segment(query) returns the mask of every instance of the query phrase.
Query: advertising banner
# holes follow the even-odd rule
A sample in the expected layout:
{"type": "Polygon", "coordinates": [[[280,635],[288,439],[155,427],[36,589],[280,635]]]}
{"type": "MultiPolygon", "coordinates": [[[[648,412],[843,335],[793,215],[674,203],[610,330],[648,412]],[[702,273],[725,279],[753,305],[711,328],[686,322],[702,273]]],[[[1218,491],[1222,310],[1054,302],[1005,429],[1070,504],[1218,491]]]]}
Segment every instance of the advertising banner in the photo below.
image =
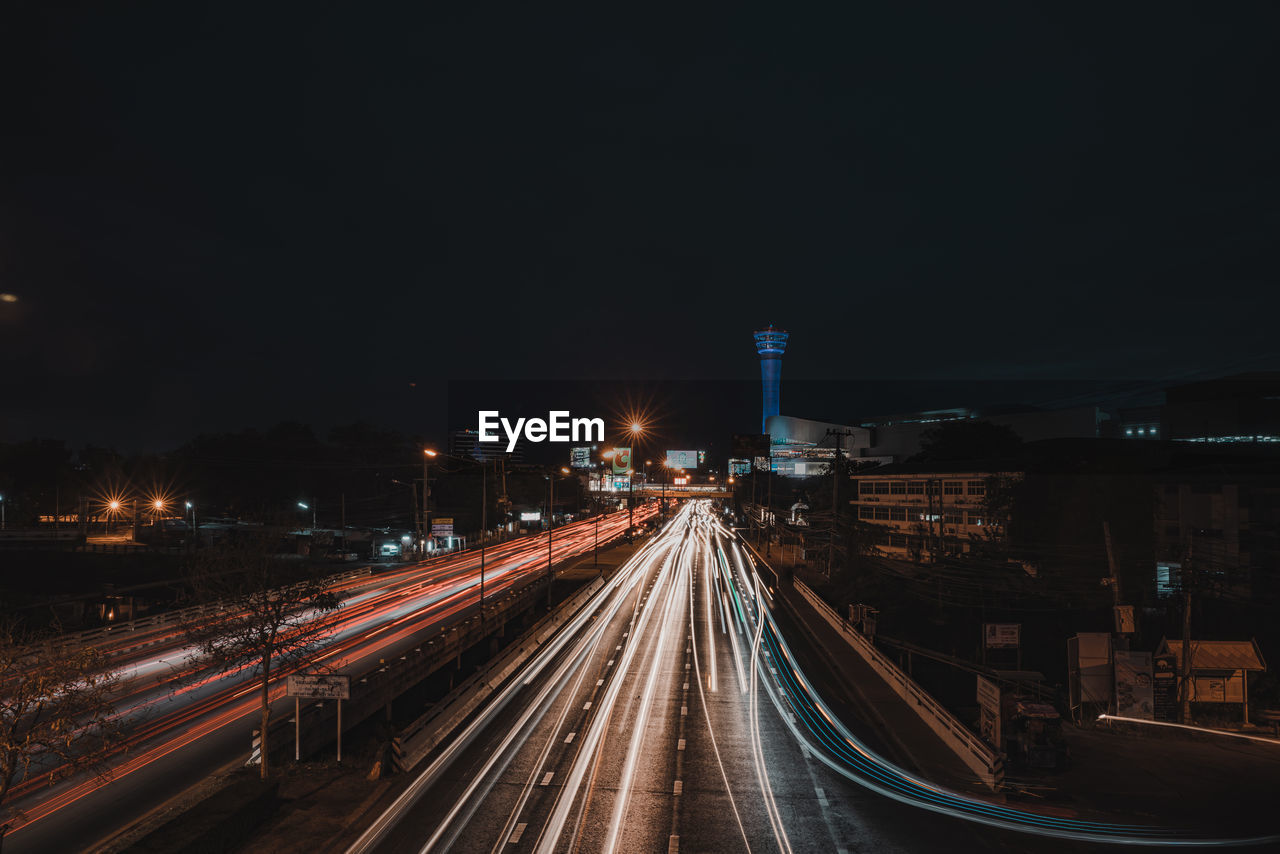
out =
{"type": "Polygon", "coordinates": [[[1150,720],[1154,719],[1154,703],[1151,653],[1118,649],[1113,652],[1114,656],[1116,715],[1150,720]]]}
{"type": "Polygon", "coordinates": [[[615,447],[612,462],[614,474],[626,474],[631,467],[632,448],[628,447],[623,448],[615,447]]]}

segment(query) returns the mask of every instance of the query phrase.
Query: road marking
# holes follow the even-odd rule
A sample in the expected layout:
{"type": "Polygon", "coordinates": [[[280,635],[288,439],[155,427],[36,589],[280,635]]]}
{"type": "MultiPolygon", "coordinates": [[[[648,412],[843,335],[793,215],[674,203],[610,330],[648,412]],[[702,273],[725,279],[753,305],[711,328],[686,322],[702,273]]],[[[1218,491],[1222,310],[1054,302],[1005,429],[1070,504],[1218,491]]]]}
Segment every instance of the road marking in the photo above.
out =
{"type": "Polygon", "coordinates": [[[688,670],[691,668],[691,664],[687,663],[686,662],[685,669],[688,670]]]}
{"type": "Polygon", "coordinates": [[[683,783],[682,780],[676,780],[674,783],[673,794],[678,795],[682,794],[683,783]]]}
{"type": "Polygon", "coordinates": [[[512,833],[508,840],[509,844],[517,844],[522,836],[527,826],[527,823],[518,823],[512,833]]]}
{"type": "Polygon", "coordinates": [[[623,636],[624,638],[629,636],[629,630],[628,632],[624,632],[623,636]]]}
{"type": "Polygon", "coordinates": [[[547,786],[550,782],[554,776],[554,772],[547,772],[542,779],[539,785],[542,786],[547,786]]]}
{"type": "MultiPolygon", "coordinates": [[[[678,854],[679,848],[679,835],[673,835],[669,837],[668,854],[678,854]]],[[[845,852],[841,852],[841,854],[845,854],[845,852]]]]}
{"type": "Polygon", "coordinates": [[[683,690],[688,691],[689,689],[689,684],[690,683],[687,682],[683,683],[683,690]]]}
{"type": "Polygon", "coordinates": [[[583,710],[588,710],[590,709],[592,705],[592,701],[588,701],[583,705],[583,710]]]}
{"type": "Polygon", "coordinates": [[[566,744],[572,743],[576,735],[576,732],[570,732],[563,741],[566,744]]]}
{"type": "Polygon", "coordinates": [[[617,651],[622,649],[622,647],[620,644],[616,646],[615,650],[617,651]]]}
{"type": "Polygon", "coordinates": [[[815,787],[815,790],[819,804],[824,808],[830,805],[829,804],[824,791],[821,787],[815,787]]]}
{"type": "Polygon", "coordinates": [[[597,687],[601,686],[605,683],[603,679],[598,679],[596,683],[597,687]]]}
{"type": "Polygon", "coordinates": [[[681,716],[687,716],[687,712],[688,712],[687,706],[682,706],[681,709],[681,716]]]}
{"type": "Polygon", "coordinates": [[[679,738],[677,746],[677,750],[683,751],[686,747],[686,738],[679,738]]]}
{"type": "Polygon", "coordinates": [[[607,663],[606,667],[607,666],[613,666],[615,661],[614,659],[610,659],[607,663]]]}

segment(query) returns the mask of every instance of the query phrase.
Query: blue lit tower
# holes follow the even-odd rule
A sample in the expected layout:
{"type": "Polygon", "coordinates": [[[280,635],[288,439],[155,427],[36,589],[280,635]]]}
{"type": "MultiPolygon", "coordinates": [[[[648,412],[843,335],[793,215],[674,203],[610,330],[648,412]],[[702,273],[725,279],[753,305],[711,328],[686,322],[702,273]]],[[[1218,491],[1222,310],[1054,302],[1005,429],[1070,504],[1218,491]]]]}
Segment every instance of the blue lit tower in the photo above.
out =
{"type": "Polygon", "coordinates": [[[760,358],[763,396],[762,433],[767,432],[766,421],[769,416],[779,414],[780,398],[781,361],[789,336],[786,331],[779,330],[770,325],[767,329],[753,333],[756,347],[760,358]]]}

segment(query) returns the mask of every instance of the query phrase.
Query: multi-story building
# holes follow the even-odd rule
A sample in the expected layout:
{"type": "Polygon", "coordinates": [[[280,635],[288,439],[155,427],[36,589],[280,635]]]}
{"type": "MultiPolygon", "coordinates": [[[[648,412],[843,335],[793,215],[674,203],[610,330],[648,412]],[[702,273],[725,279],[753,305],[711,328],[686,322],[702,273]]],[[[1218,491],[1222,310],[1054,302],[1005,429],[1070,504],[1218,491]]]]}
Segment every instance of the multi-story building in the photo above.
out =
{"type": "Polygon", "coordinates": [[[1008,483],[1023,477],[1023,472],[1010,470],[1005,466],[984,466],[971,462],[952,464],[936,462],[925,464],[894,464],[851,476],[858,491],[850,503],[855,506],[858,520],[883,528],[877,546],[884,555],[931,563],[941,555],[967,553],[978,543],[1003,540],[1010,520],[997,508],[1005,505],[995,499],[1008,483]]]}
{"type": "Polygon", "coordinates": [[[1163,597],[1179,592],[1183,562],[1192,560],[1200,577],[1198,584],[1232,592],[1233,594],[1274,601],[1280,594],[1280,466],[1274,463],[1229,466],[1214,466],[1196,470],[1167,472],[1157,476],[1155,486],[1156,522],[1154,534],[1156,595],[1163,597]]]}

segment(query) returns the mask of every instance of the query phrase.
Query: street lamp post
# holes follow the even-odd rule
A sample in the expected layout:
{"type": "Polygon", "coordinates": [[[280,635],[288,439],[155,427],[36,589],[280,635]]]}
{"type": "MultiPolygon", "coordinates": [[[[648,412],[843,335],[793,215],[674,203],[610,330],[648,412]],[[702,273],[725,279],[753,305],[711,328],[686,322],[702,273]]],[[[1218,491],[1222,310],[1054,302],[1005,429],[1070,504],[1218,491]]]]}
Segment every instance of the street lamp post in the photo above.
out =
{"type": "Polygon", "coordinates": [[[5,513],[5,507],[4,496],[0,494],[0,530],[5,530],[6,526],[5,513]]]}
{"type": "Polygon", "coordinates": [[[190,511],[192,538],[192,544],[194,548],[198,540],[196,521],[195,506],[192,501],[186,501],[186,508],[190,511]]]}
{"type": "Polygon", "coordinates": [[[485,609],[484,604],[485,588],[485,557],[487,526],[487,467],[481,460],[482,502],[482,525],[480,535],[480,611],[482,627],[482,635],[485,627],[485,609]]]}
{"type": "Polygon", "coordinates": [[[424,448],[423,455],[423,498],[421,526],[421,535],[419,539],[420,556],[425,558],[426,544],[431,534],[429,516],[429,501],[430,493],[428,477],[428,463],[430,458],[434,458],[438,454],[433,450],[424,448]]]}
{"type": "Polygon", "coordinates": [[[313,500],[310,504],[301,501],[297,502],[299,508],[304,510],[311,510],[313,516],[311,529],[313,533],[317,525],[316,518],[316,502],[313,500]]]}
{"type": "MultiPolygon", "coordinates": [[[[552,586],[554,579],[552,549],[554,514],[554,483],[557,476],[553,474],[547,476],[549,486],[548,505],[548,569],[547,606],[549,611],[552,606],[552,586]]],[[[561,472],[566,475],[570,474],[568,467],[562,467],[561,472]]]]}

